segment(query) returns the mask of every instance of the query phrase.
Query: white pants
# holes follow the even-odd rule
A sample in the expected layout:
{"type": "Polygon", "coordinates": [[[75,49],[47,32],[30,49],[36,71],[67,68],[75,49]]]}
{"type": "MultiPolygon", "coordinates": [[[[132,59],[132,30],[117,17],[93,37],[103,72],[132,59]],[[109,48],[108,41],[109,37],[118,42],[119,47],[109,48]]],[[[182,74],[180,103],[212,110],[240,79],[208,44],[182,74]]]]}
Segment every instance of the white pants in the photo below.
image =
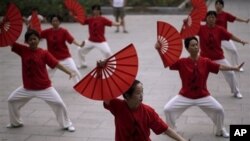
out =
{"type": "Polygon", "coordinates": [[[164,107],[164,111],[168,125],[173,128],[175,128],[175,122],[184,111],[188,108],[192,106],[197,106],[208,115],[216,126],[217,127],[217,131],[220,131],[224,126],[224,110],[221,104],[215,99],[211,96],[203,97],[205,98],[195,99],[190,99],[185,97],[181,95],[177,95],[171,99],[164,107]]]}
{"type": "Polygon", "coordinates": [[[230,57],[231,63],[233,66],[239,65],[239,54],[237,49],[235,45],[232,40],[226,41],[224,40],[220,43],[222,43],[222,47],[226,52],[229,56],[228,55],[229,59],[230,57]]]}
{"type": "MultiPolygon", "coordinates": [[[[234,94],[240,92],[239,90],[239,86],[237,81],[235,72],[233,71],[221,71],[224,76],[225,79],[229,85],[231,89],[231,92],[234,94]]],[[[214,60],[214,62],[222,65],[231,66],[229,62],[225,59],[220,59],[222,60],[214,60]]]]}
{"type": "MultiPolygon", "coordinates": [[[[77,74],[76,75],[73,79],[74,83],[76,83],[80,81],[81,79],[81,75],[79,71],[76,66],[75,62],[74,61],[70,56],[69,58],[67,58],[63,60],[59,60],[60,64],[61,64],[72,71],[73,71],[77,74]]],[[[52,69],[50,68],[49,67],[48,72],[50,77],[52,78],[54,75],[57,69],[57,68],[52,69]]]]}
{"type": "Polygon", "coordinates": [[[35,97],[44,100],[52,109],[56,116],[57,120],[59,124],[62,128],[66,128],[72,125],[72,123],[68,116],[66,107],[62,99],[56,90],[52,87],[46,88],[48,89],[33,91],[35,90],[28,90],[22,87],[18,87],[14,92],[12,92],[8,99],[9,114],[10,122],[11,124],[16,125],[22,124],[22,121],[20,115],[20,109],[30,100],[35,97]]]}
{"type": "Polygon", "coordinates": [[[101,52],[105,58],[107,58],[111,56],[112,54],[111,50],[107,42],[104,42],[98,43],[87,40],[85,40],[85,44],[84,47],[80,48],[78,48],[79,66],[80,65],[87,65],[86,63],[85,56],[94,48],[96,48],[101,51],[101,52]]]}

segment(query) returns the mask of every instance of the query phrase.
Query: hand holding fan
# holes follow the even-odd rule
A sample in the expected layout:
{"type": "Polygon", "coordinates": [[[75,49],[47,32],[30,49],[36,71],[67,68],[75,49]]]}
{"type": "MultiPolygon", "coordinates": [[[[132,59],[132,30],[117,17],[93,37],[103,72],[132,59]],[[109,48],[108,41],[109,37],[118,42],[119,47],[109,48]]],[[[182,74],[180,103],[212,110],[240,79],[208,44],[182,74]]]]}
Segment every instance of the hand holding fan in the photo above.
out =
{"type": "Polygon", "coordinates": [[[101,65],[99,65],[88,74],[79,82],[74,86],[74,89],[82,95],[91,99],[98,100],[108,100],[113,99],[123,94],[132,84],[137,74],[138,68],[138,59],[136,51],[132,43],[126,47],[112,56],[105,60],[105,64],[101,65]]]}

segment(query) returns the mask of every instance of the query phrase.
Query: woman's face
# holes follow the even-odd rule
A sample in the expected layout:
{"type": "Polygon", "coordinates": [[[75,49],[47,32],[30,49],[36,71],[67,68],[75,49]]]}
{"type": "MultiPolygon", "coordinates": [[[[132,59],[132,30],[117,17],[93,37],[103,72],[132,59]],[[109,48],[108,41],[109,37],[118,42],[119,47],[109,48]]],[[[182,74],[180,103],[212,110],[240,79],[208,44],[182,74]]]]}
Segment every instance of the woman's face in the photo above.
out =
{"type": "Polygon", "coordinates": [[[216,16],[214,15],[209,15],[206,17],[206,21],[207,25],[211,26],[215,25],[216,21],[216,16]]]}
{"type": "Polygon", "coordinates": [[[35,49],[36,49],[39,43],[39,38],[34,34],[32,34],[28,39],[27,43],[28,43],[30,48],[34,50],[35,49]]]}
{"type": "Polygon", "coordinates": [[[51,23],[54,28],[58,28],[60,24],[60,20],[56,17],[53,17],[51,21],[51,23]]]}
{"type": "Polygon", "coordinates": [[[140,83],[139,82],[136,86],[134,91],[132,95],[131,96],[130,98],[129,96],[127,100],[131,102],[132,104],[133,102],[133,105],[139,106],[143,100],[143,85],[140,83]]]}
{"type": "Polygon", "coordinates": [[[189,44],[188,51],[190,54],[191,55],[198,55],[199,51],[199,47],[198,42],[194,39],[192,40],[191,40],[189,44]]]}
{"type": "Polygon", "coordinates": [[[223,9],[223,5],[220,3],[218,1],[215,5],[216,12],[217,11],[221,11],[223,9]]]}

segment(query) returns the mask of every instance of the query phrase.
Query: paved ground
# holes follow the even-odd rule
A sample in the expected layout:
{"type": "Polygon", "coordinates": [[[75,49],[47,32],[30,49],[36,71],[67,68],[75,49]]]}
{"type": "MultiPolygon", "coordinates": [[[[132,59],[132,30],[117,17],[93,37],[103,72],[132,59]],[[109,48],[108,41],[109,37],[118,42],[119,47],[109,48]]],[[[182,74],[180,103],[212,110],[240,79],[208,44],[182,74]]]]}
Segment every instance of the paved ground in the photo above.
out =
{"type": "MultiPolygon", "coordinates": [[[[63,141],[69,140],[72,141],[110,141],[114,140],[114,125],[112,115],[102,107],[102,102],[90,100],[76,93],[72,88],[73,82],[69,80],[66,75],[58,71],[52,80],[55,88],[58,90],[68,107],[68,111],[77,131],[73,133],[69,133],[61,130],[56,122],[55,117],[48,105],[39,99],[34,99],[27,104],[21,111],[25,127],[18,129],[8,129],[4,127],[8,122],[7,98],[11,92],[21,85],[20,58],[7,48],[0,48],[0,88],[1,92],[0,97],[0,141],[63,141]]],[[[178,73],[167,69],[164,69],[159,56],[153,47],[156,39],[156,20],[162,20],[170,23],[180,30],[182,19],[187,16],[166,15],[130,15],[126,17],[129,34],[118,33],[114,33],[115,27],[107,28],[106,36],[113,52],[116,52],[130,43],[135,44],[139,57],[139,70],[138,77],[144,84],[144,102],[151,105],[158,112],[162,118],[164,118],[163,107],[169,99],[178,93],[181,84],[179,78],[178,73]]],[[[243,46],[236,44],[240,53],[241,60],[245,62],[245,72],[236,74],[240,84],[240,88],[244,96],[242,100],[234,99],[222,75],[210,75],[208,83],[208,87],[212,94],[225,108],[225,122],[227,130],[230,124],[250,124],[250,118],[249,110],[250,90],[249,84],[250,68],[249,45],[243,46]]],[[[210,119],[198,108],[192,107],[185,112],[177,121],[178,130],[184,137],[193,139],[191,141],[223,141],[228,139],[219,138],[214,136],[215,128],[210,119]]],[[[245,18],[250,17],[250,1],[242,0],[227,0],[225,4],[225,9],[241,17],[245,18]]],[[[229,24],[229,29],[236,35],[241,38],[250,41],[250,25],[242,23],[229,24]]],[[[80,41],[87,38],[88,35],[87,28],[78,24],[61,24],[66,28],[80,41]]],[[[101,55],[97,50],[93,50],[87,57],[89,68],[80,70],[83,76],[95,66],[95,62],[101,55]]],[[[157,141],[171,140],[163,135],[157,136],[152,132],[152,140],[157,141]]],[[[77,63],[76,52],[76,47],[72,44],[70,47],[73,57],[77,63]]],[[[209,7],[209,9],[214,9],[214,2],[209,7]]],[[[23,34],[18,41],[23,42],[23,34]]],[[[45,42],[41,41],[41,46],[45,46],[45,42]]],[[[49,27],[45,23],[42,28],[49,27]]],[[[182,56],[186,56],[186,51],[184,51],[182,56]]],[[[114,19],[111,15],[106,17],[114,19]]]]}

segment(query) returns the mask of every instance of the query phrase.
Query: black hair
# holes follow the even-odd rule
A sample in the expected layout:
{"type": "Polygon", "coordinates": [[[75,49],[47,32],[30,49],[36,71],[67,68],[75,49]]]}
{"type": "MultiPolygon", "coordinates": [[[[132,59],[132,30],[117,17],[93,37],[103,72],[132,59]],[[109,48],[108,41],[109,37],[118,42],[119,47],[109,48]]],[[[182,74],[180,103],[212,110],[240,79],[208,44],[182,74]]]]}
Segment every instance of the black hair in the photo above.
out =
{"type": "Polygon", "coordinates": [[[97,10],[101,11],[101,6],[98,4],[94,4],[96,5],[93,5],[91,9],[93,10],[91,11],[95,10],[97,10]]]}
{"type": "Polygon", "coordinates": [[[219,3],[220,4],[224,7],[224,1],[222,0],[216,0],[215,4],[219,3]]]}
{"type": "Polygon", "coordinates": [[[36,36],[40,39],[40,35],[36,30],[31,29],[27,30],[27,32],[25,34],[25,42],[29,42],[28,41],[31,35],[35,35],[36,36]]]}
{"type": "Polygon", "coordinates": [[[216,11],[211,11],[213,10],[209,11],[208,11],[206,15],[206,17],[213,15],[213,16],[217,17],[217,15],[216,11]]]}
{"type": "Polygon", "coordinates": [[[189,47],[190,41],[192,40],[196,40],[198,43],[198,39],[194,36],[188,38],[187,37],[184,41],[185,48],[188,49],[189,47]]]}
{"type": "Polygon", "coordinates": [[[52,19],[56,17],[59,21],[60,23],[62,21],[62,17],[60,15],[54,14],[52,15],[50,15],[49,18],[49,22],[52,23],[52,19]]]}
{"type": "Polygon", "coordinates": [[[137,84],[142,83],[138,80],[134,80],[133,84],[132,84],[128,90],[123,94],[124,99],[127,99],[132,96],[133,92],[134,92],[137,85],[137,84]]]}

